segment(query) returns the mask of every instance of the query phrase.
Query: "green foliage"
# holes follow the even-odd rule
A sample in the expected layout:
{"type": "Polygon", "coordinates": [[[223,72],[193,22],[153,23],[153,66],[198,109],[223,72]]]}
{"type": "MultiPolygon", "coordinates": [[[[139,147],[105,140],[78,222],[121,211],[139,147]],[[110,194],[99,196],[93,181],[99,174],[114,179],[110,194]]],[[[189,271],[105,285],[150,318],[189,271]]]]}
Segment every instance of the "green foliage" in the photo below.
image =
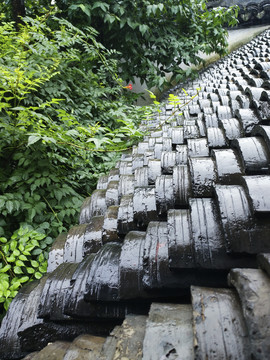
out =
{"type": "MultiPolygon", "coordinates": [[[[47,12],[51,7],[51,0],[24,0],[25,9],[26,11],[26,15],[33,16],[37,15],[41,15],[42,13],[47,12]]],[[[2,0],[0,4],[0,13],[5,14],[6,20],[10,21],[14,20],[13,17],[13,10],[12,6],[15,6],[12,4],[12,0],[2,0]]]]}
{"type": "MultiPolygon", "coordinates": [[[[134,77],[139,77],[143,81],[147,82],[148,87],[156,86],[162,89],[169,84],[165,74],[172,73],[171,82],[183,81],[184,77],[196,75],[190,68],[183,70],[183,65],[198,65],[203,61],[199,54],[203,53],[208,54],[215,52],[221,56],[226,53],[227,43],[227,32],[223,27],[237,25],[238,7],[236,6],[227,9],[219,7],[209,10],[207,8],[207,0],[168,0],[159,2],[152,0],[139,0],[135,1],[129,0],[56,0],[54,8],[61,10],[61,15],[83,31],[90,26],[98,30],[98,39],[107,49],[114,50],[111,56],[119,61],[118,72],[124,81],[134,81],[134,77]]],[[[32,15],[40,14],[52,7],[50,0],[41,0],[37,1],[25,0],[26,13],[32,15]]],[[[11,0],[5,0],[0,7],[11,19],[11,0]]]]}
{"type": "Polygon", "coordinates": [[[237,7],[227,9],[218,7],[208,12],[205,0],[168,0],[159,2],[151,0],[123,0],[119,1],[113,0],[56,0],[56,4],[62,11],[62,15],[81,28],[91,25],[99,32],[99,40],[109,49],[117,50],[114,56],[121,61],[120,76],[125,80],[133,80],[136,75],[142,80],[146,80],[149,88],[154,85],[163,88],[167,81],[165,77],[165,73],[173,73],[172,80],[179,82],[185,75],[189,76],[191,72],[190,67],[186,72],[180,68],[182,64],[191,65],[198,65],[202,60],[199,55],[199,51],[208,54],[214,51],[221,55],[225,55],[227,43],[225,25],[234,26],[237,22],[237,7]]]}
{"type": "MultiPolygon", "coordinates": [[[[72,224],[76,223],[83,198],[91,193],[100,174],[111,168],[121,152],[143,136],[137,127],[140,115],[131,103],[130,94],[123,88],[115,70],[117,66],[115,61],[110,59],[110,52],[96,41],[96,31],[89,27],[83,32],[64,20],[48,14],[39,18],[24,18],[24,24],[17,33],[13,23],[2,21],[0,28],[0,129],[1,133],[0,152],[0,232],[3,244],[0,262],[3,284],[1,299],[5,304],[5,309],[18,288],[18,276],[23,274],[23,279],[32,274],[26,270],[36,266],[41,252],[45,258],[49,238],[55,239],[58,234],[69,229],[72,224]],[[18,247],[21,242],[20,238],[22,229],[30,227],[27,243],[32,244],[42,234],[39,244],[29,252],[28,257],[18,247]],[[16,244],[16,260],[12,261],[11,244],[16,244]],[[25,268],[19,256],[27,257],[25,268]]],[[[33,277],[37,278],[43,272],[34,270],[33,277]]]]}
{"type": "Polygon", "coordinates": [[[0,237],[0,305],[3,305],[6,311],[10,303],[17,293],[20,287],[25,283],[35,279],[40,279],[47,269],[48,250],[53,240],[49,237],[30,228],[22,227],[15,231],[14,233],[8,241],[5,237],[0,237]]]}
{"type": "Polygon", "coordinates": [[[54,26],[54,31],[48,26],[47,20],[26,18],[25,23],[18,34],[11,23],[4,23],[0,28],[0,82],[0,125],[2,137],[0,148],[1,183],[0,188],[0,209],[4,218],[0,226],[0,234],[9,236],[21,224],[35,224],[37,229],[45,223],[50,223],[50,234],[54,236],[67,229],[70,224],[75,221],[82,198],[91,192],[100,173],[110,167],[116,158],[115,151],[119,152],[132,145],[133,141],[141,136],[135,124],[139,120],[134,106],[129,105],[124,90],[115,74],[115,62],[107,59],[109,55],[104,47],[95,40],[95,31],[90,28],[84,33],[67,22],[54,17],[51,21],[54,26]]]}

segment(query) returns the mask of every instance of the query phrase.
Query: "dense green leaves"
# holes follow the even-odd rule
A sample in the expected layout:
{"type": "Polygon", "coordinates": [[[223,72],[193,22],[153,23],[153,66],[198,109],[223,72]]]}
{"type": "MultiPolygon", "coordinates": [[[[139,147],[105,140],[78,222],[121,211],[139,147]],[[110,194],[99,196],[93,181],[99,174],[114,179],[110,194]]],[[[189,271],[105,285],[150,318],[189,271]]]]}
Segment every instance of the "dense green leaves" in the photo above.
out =
{"type": "Polygon", "coordinates": [[[90,25],[97,29],[99,33],[98,39],[108,48],[118,50],[113,56],[121,61],[120,75],[125,80],[132,80],[136,76],[147,82],[148,86],[156,85],[162,89],[167,82],[165,74],[172,73],[172,80],[182,80],[186,73],[180,66],[184,64],[198,65],[202,60],[199,55],[199,51],[208,54],[214,51],[221,55],[225,55],[227,42],[227,31],[223,28],[225,24],[231,26],[236,24],[237,8],[216,8],[208,12],[205,0],[168,0],[164,1],[142,0],[123,0],[119,1],[113,0],[56,0],[56,4],[62,11],[62,15],[81,28],[90,25]]]}
{"type": "MultiPolygon", "coordinates": [[[[168,82],[165,74],[172,73],[172,81],[180,81],[186,76],[190,76],[190,70],[183,70],[183,64],[198,65],[202,60],[198,52],[209,54],[215,52],[222,56],[226,53],[227,39],[227,32],[223,26],[234,26],[237,22],[237,7],[225,9],[220,7],[207,11],[207,0],[168,0],[164,1],[142,0],[133,1],[129,0],[114,1],[108,0],[56,0],[54,8],[61,10],[61,16],[84,31],[90,25],[98,31],[98,40],[109,49],[115,51],[111,56],[120,61],[118,72],[125,81],[133,80],[136,75],[142,80],[146,80],[148,87],[153,85],[163,88],[168,82]]],[[[45,8],[49,9],[52,1],[42,0],[37,1],[25,0],[26,14],[40,14],[45,8]]],[[[11,0],[6,0],[2,6],[5,12],[10,11],[11,0]]]]}
{"type": "Polygon", "coordinates": [[[47,15],[40,18],[24,18],[24,24],[17,33],[13,23],[2,21],[0,28],[0,130],[1,134],[0,151],[0,221],[1,251],[0,262],[2,278],[0,293],[0,301],[6,308],[18,289],[19,279],[34,278],[39,279],[46,270],[46,254],[54,239],[62,232],[68,230],[71,225],[77,222],[79,211],[83,198],[89,195],[94,187],[98,176],[113,165],[121,151],[132,145],[142,135],[135,124],[139,122],[139,114],[134,106],[130,104],[127,94],[115,72],[116,64],[114,60],[110,60],[110,53],[95,39],[96,31],[90,27],[83,32],[66,21],[47,15]],[[17,233],[17,229],[30,228],[31,235],[17,233]],[[16,277],[16,290],[14,283],[16,277]]]}
{"type": "Polygon", "coordinates": [[[46,274],[47,265],[48,251],[49,247],[46,243],[47,238],[45,234],[39,233],[30,227],[22,227],[13,233],[10,240],[8,240],[4,237],[0,237],[0,304],[3,304],[6,311],[11,301],[16,295],[19,289],[24,283],[29,281],[32,279],[40,279],[45,272],[46,274]],[[42,255],[38,256],[35,252],[35,250],[39,250],[45,243],[45,246],[42,255]]]}
{"type": "Polygon", "coordinates": [[[115,61],[109,61],[109,52],[94,40],[96,32],[91,28],[86,29],[84,33],[66,21],[52,17],[53,30],[48,25],[46,18],[37,19],[25,18],[25,25],[18,34],[11,23],[4,23],[0,28],[1,57],[0,64],[0,101],[2,108],[0,112],[0,124],[2,139],[0,146],[0,165],[2,169],[0,177],[0,210],[5,219],[0,225],[0,235],[9,231],[8,235],[21,224],[36,224],[38,229],[49,231],[54,237],[60,232],[67,229],[69,224],[75,221],[83,196],[89,195],[94,186],[97,175],[111,166],[116,157],[114,151],[120,151],[131,145],[133,140],[141,136],[135,124],[139,119],[135,107],[129,104],[120,81],[115,74],[115,61]]]}

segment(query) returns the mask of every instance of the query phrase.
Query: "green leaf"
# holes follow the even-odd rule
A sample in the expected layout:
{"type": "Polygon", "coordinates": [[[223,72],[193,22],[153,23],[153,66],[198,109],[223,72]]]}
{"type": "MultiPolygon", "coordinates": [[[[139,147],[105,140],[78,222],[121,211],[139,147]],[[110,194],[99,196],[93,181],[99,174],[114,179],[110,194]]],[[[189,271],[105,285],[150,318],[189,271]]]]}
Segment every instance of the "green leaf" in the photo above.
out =
{"type": "Polygon", "coordinates": [[[11,290],[10,297],[11,298],[13,299],[17,294],[19,292],[17,290],[13,290],[12,292],[11,290]]]}
{"type": "Polygon", "coordinates": [[[8,244],[6,244],[1,247],[3,252],[5,252],[3,253],[7,255],[9,251],[10,245],[8,244]]]}
{"type": "Polygon", "coordinates": [[[6,299],[4,303],[4,309],[7,311],[10,304],[12,300],[11,298],[7,299],[6,299]]]}
{"type": "Polygon", "coordinates": [[[41,137],[37,135],[31,135],[30,137],[29,135],[27,147],[28,146],[32,145],[41,139],[41,137]]]}
{"type": "Polygon", "coordinates": [[[139,29],[142,35],[143,35],[147,32],[145,31],[148,31],[149,27],[147,25],[143,24],[141,24],[140,26],[139,24],[139,29]]]}
{"type": "Polygon", "coordinates": [[[26,269],[28,273],[29,274],[33,274],[35,271],[36,270],[30,267],[27,267],[26,269]]]}
{"type": "Polygon", "coordinates": [[[164,7],[164,4],[162,3],[160,3],[157,5],[160,11],[163,11],[164,7]]]}
{"type": "Polygon", "coordinates": [[[29,214],[30,221],[33,221],[34,216],[35,218],[36,212],[35,208],[31,208],[31,210],[30,208],[28,212],[29,214]]]}
{"type": "Polygon", "coordinates": [[[39,266],[39,263],[37,261],[33,260],[31,260],[31,265],[35,268],[39,266]]]}
{"type": "Polygon", "coordinates": [[[25,266],[24,262],[20,260],[18,260],[14,263],[18,266],[21,267],[25,266]]]}
{"type": "Polygon", "coordinates": [[[128,26],[134,30],[135,28],[139,26],[139,24],[138,23],[133,21],[129,18],[127,20],[127,24],[130,25],[128,26]]]}
{"type": "Polygon", "coordinates": [[[104,18],[104,21],[109,23],[111,24],[116,21],[116,20],[115,16],[113,16],[108,13],[107,13],[104,18]]]}
{"type": "Polygon", "coordinates": [[[32,251],[33,256],[34,255],[38,255],[42,253],[42,250],[39,248],[35,249],[32,251]]]}
{"type": "Polygon", "coordinates": [[[28,255],[30,251],[31,251],[36,247],[33,245],[30,244],[26,245],[24,250],[23,253],[23,254],[28,255]]]}
{"type": "Polygon", "coordinates": [[[7,290],[4,294],[5,297],[8,298],[10,296],[11,292],[10,290],[7,290]]]}
{"type": "Polygon", "coordinates": [[[29,279],[29,277],[28,276],[24,276],[19,279],[20,281],[20,283],[24,283],[28,281],[29,279]]]}
{"type": "Polygon", "coordinates": [[[15,262],[15,258],[12,254],[11,256],[6,258],[7,261],[10,262],[15,262]]]}
{"type": "Polygon", "coordinates": [[[12,213],[13,209],[13,202],[9,200],[10,201],[7,201],[5,205],[6,205],[6,210],[7,208],[8,213],[12,213]]]}
{"type": "Polygon", "coordinates": [[[16,266],[13,268],[14,273],[17,274],[23,274],[23,272],[21,268],[22,267],[16,266]]]}
{"type": "Polygon", "coordinates": [[[9,289],[12,291],[17,290],[21,285],[20,279],[18,278],[14,278],[16,279],[12,279],[15,281],[12,281],[12,283],[9,289]]]}
{"type": "Polygon", "coordinates": [[[25,247],[24,246],[21,242],[18,247],[18,249],[22,252],[23,252],[25,247]]]}
{"type": "Polygon", "coordinates": [[[44,259],[44,255],[41,253],[38,258],[38,260],[40,263],[43,262],[44,259]]]}
{"type": "Polygon", "coordinates": [[[13,255],[17,257],[20,255],[20,251],[17,249],[16,249],[13,251],[13,255]]]}
{"type": "Polygon", "coordinates": [[[34,275],[36,279],[38,279],[42,278],[43,275],[39,272],[36,272],[34,275]]]}
{"type": "Polygon", "coordinates": [[[5,292],[9,287],[9,282],[6,280],[1,279],[0,288],[2,292],[5,292]]]}
{"type": "Polygon", "coordinates": [[[92,7],[92,10],[94,10],[94,9],[99,7],[100,8],[104,11],[102,12],[107,12],[109,9],[109,4],[108,4],[104,2],[103,2],[98,1],[94,3],[92,7]]]}
{"type": "Polygon", "coordinates": [[[0,269],[0,273],[4,273],[8,271],[11,267],[11,265],[9,264],[0,269]]]}
{"type": "Polygon", "coordinates": [[[37,240],[41,240],[45,238],[47,236],[45,234],[39,233],[35,233],[35,239],[37,240]]]}
{"type": "Polygon", "coordinates": [[[17,246],[17,241],[16,240],[12,240],[10,243],[10,248],[13,252],[16,248],[17,246]]]}
{"type": "Polygon", "coordinates": [[[84,13],[88,16],[91,16],[91,14],[88,7],[87,7],[83,4],[79,4],[79,6],[84,13]]]}
{"type": "Polygon", "coordinates": [[[45,239],[45,243],[48,245],[51,245],[52,244],[54,240],[50,237],[48,237],[45,239]]]}
{"type": "Polygon", "coordinates": [[[47,261],[43,263],[41,264],[43,265],[39,266],[38,270],[42,273],[46,273],[47,271],[47,261]]]}
{"type": "Polygon", "coordinates": [[[33,245],[32,246],[36,247],[35,246],[39,247],[37,246],[39,246],[39,242],[37,240],[33,239],[29,242],[33,245]]]}

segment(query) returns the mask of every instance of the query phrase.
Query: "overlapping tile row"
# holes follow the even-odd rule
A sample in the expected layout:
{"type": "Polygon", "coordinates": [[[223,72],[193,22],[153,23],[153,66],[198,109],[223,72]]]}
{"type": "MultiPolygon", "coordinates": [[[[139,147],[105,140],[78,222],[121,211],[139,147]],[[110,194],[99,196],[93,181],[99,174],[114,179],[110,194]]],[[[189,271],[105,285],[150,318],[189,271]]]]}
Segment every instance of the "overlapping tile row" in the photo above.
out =
{"type": "Polygon", "coordinates": [[[184,304],[175,303],[153,302],[148,315],[140,315],[128,314],[121,326],[116,326],[108,337],[92,335],[80,335],[72,342],[63,342],[59,341],[48,345],[41,352],[28,355],[25,360],[39,360],[48,359],[67,360],[82,359],[97,360],[118,360],[122,359],[137,360],[172,359],[182,358],[186,360],[203,359],[213,360],[218,359],[224,360],[231,359],[241,360],[262,359],[268,359],[270,347],[270,304],[269,300],[270,284],[270,254],[261,254],[258,258],[260,269],[232,269],[228,276],[228,288],[215,288],[196,286],[191,286],[191,302],[184,304]]]}
{"type": "Polygon", "coordinates": [[[259,328],[247,325],[258,313],[244,310],[250,305],[248,298],[253,274],[259,274],[256,258],[257,254],[270,252],[270,224],[269,220],[270,202],[270,101],[270,69],[269,54],[270,32],[265,33],[200,74],[198,79],[175,88],[174,93],[185,102],[188,97],[181,90],[182,86],[190,96],[199,94],[180,111],[165,101],[161,114],[142,125],[149,130],[143,141],[122,156],[116,167],[100,179],[92,196],[86,199],[81,209],[80,222],[65,235],[61,234],[52,247],[46,278],[22,291],[13,302],[0,333],[0,357],[15,358],[28,351],[42,346],[49,341],[73,338],[83,333],[104,334],[110,327],[123,320],[128,313],[147,315],[152,300],[189,302],[190,289],[192,285],[193,326],[196,330],[194,356],[199,359],[210,358],[222,359],[221,352],[232,354],[237,347],[242,355],[234,358],[246,359],[246,344],[254,340],[253,352],[258,354],[261,346],[264,350],[270,341],[267,331],[265,343],[251,334],[259,328]],[[218,338],[227,330],[230,342],[234,330],[241,338],[227,344],[225,335],[223,348],[214,349],[215,341],[214,330],[209,331],[209,345],[205,332],[216,318],[229,323],[215,332],[218,338]],[[227,275],[230,271],[230,282],[236,290],[227,289],[227,275]],[[224,308],[230,316],[219,311],[219,302],[225,303],[224,308]],[[233,331],[228,330],[236,316],[238,322],[233,331]],[[250,284],[239,284],[250,275],[250,284]],[[203,287],[214,287],[221,290],[208,290],[203,287]],[[21,309],[14,321],[17,306],[21,309]],[[208,311],[207,315],[202,314],[202,309],[208,311]],[[29,317],[29,305],[32,310],[29,317]],[[204,323],[206,317],[210,323],[204,323]],[[239,304],[237,291],[241,300],[239,304]]]}

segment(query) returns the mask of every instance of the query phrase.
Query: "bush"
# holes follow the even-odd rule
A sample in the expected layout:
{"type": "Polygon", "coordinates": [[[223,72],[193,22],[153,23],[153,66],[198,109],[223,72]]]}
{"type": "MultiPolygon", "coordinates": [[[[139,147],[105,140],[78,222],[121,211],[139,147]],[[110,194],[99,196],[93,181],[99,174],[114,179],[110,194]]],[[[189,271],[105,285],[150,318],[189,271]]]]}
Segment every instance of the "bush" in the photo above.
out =
{"type": "Polygon", "coordinates": [[[34,230],[30,227],[20,227],[12,236],[10,240],[0,236],[0,257],[2,261],[0,264],[0,304],[3,304],[5,310],[7,310],[10,303],[17,293],[22,284],[33,279],[40,279],[47,269],[48,250],[53,240],[45,235],[34,230]]]}
{"type": "Polygon", "coordinates": [[[1,233],[8,227],[14,231],[23,222],[41,224],[45,221],[51,224],[54,236],[73,221],[82,198],[90,193],[95,185],[95,177],[111,165],[116,155],[107,151],[120,150],[131,145],[132,139],[141,135],[136,129],[133,120],[139,120],[134,107],[129,105],[123,92],[127,92],[111,76],[114,71],[115,63],[108,60],[109,53],[95,41],[95,31],[89,27],[84,34],[66,21],[54,18],[54,27],[58,26],[59,30],[51,30],[44,18],[34,20],[26,17],[25,24],[17,34],[12,23],[6,23],[0,27],[0,81],[0,124],[2,136],[0,147],[0,167],[6,171],[1,171],[0,206],[7,221],[0,226],[1,233]]]}
{"type": "Polygon", "coordinates": [[[90,25],[99,31],[98,38],[107,48],[117,50],[114,56],[121,62],[120,75],[126,81],[133,80],[135,76],[147,82],[148,87],[155,86],[162,88],[166,85],[165,73],[173,73],[172,80],[179,81],[186,75],[190,75],[190,68],[187,73],[180,68],[182,64],[198,65],[202,60],[198,54],[201,51],[207,54],[215,52],[222,56],[226,53],[227,41],[227,32],[223,25],[235,25],[237,21],[237,7],[227,8],[218,8],[208,11],[205,0],[168,0],[164,1],[140,0],[136,1],[130,0],[114,1],[104,0],[56,0],[56,4],[62,11],[62,15],[82,29],[90,25]]]}
{"type": "Polygon", "coordinates": [[[13,23],[2,21],[0,28],[0,128],[1,132],[0,153],[0,209],[2,216],[0,220],[0,235],[2,243],[0,253],[0,272],[3,286],[0,290],[0,303],[8,303],[17,290],[20,282],[25,282],[32,264],[34,269],[33,278],[42,273],[33,265],[42,262],[42,269],[46,268],[36,251],[41,249],[45,261],[51,240],[77,222],[78,214],[83,198],[91,193],[100,174],[111,168],[122,150],[131,146],[141,135],[136,126],[141,115],[130,102],[128,89],[123,88],[115,72],[117,65],[110,57],[111,53],[96,41],[96,31],[90,27],[83,32],[72,25],[67,21],[48,14],[39,18],[24,18],[24,23],[17,32],[13,23]],[[35,242],[35,248],[27,254],[20,251],[21,239],[27,237],[28,246],[35,242]],[[22,280],[18,280],[18,275],[22,276],[22,280]],[[25,259],[26,265],[22,265],[25,259]]]}

